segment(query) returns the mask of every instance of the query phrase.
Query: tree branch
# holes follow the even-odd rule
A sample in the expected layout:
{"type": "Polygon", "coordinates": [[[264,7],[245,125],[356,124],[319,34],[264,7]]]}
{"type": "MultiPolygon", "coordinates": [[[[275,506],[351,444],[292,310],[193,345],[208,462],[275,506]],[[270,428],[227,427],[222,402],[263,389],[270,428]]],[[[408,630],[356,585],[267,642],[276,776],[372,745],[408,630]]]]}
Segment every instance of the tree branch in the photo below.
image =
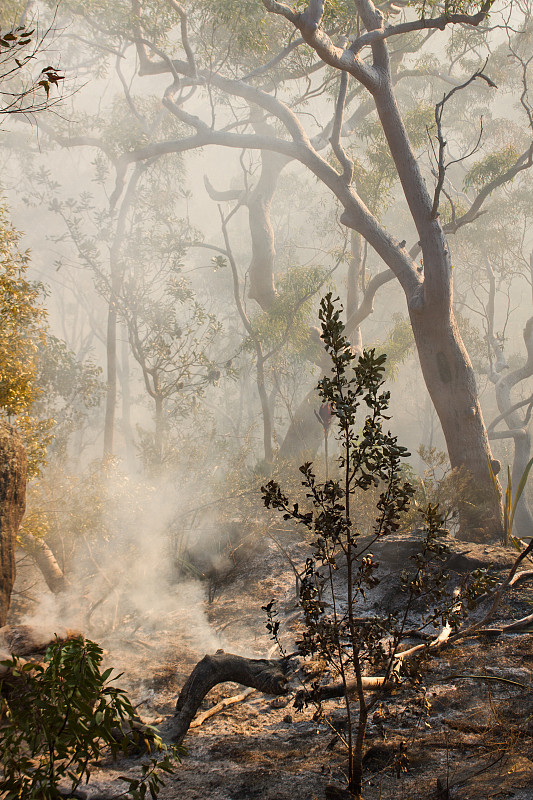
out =
{"type": "Polygon", "coordinates": [[[340,138],[342,128],[348,81],[348,72],[341,72],[340,79],[339,93],[336,104],[332,134],[330,138],[330,142],[333,150],[343,169],[343,178],[347,185],[351,184],[353,176],[354,163],[347,155],[341,143],[340,138]]]}
{"type": "Polygon", "coordinates": [[[382,41],[393,36],[418,31],[434,29],[444,30],[447,25],[463,24],[477,27],[486,19],[492,6],[493,0],[484,4],[483,8],[476,15],[471,15],[462,13],[446,14],[433,18],[424,18],[390,26],[389,25],[369,31],[355,39],[349,47],[352,52],[357,53],[366,46],[372,45],[378,41],[382,41]]]}

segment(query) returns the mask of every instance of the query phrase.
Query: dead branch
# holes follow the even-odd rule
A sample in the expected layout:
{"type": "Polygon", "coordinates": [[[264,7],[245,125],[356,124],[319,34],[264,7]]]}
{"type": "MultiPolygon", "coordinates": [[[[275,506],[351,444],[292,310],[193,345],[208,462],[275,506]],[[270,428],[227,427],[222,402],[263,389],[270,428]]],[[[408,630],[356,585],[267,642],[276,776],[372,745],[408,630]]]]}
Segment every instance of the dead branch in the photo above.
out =
{"type": "Polygon", "coordinates": [[[498,627],[481,629],[477,633],[477,635],[499,635],[503,633],[519,632],[528,630],[533,624],[533,613],[515,621],[498,627]]]}
{"type": "Polygon", "coordinates": [[[438,210],[440,201],[440,197],[444,184],[447,169],[454,164],[461,162],[475,153],[479,147],[481,141],[483,130],[482,119],[479,137],[476,144],[468,154],[445,164],[445,152],[447,144],[442,131],[442,119],[445,105],[456,92],[466,88],[478,78],[483,80],[492,88],[496,88],[496,84],[481,71],[476,72],[466,81],[460,85],[454,87],[449,92],[444,94],[443,98],[435,107],[435,112],[434,116],[437,130],[438,155],[434,153],[437,163],[437,180],[431,213],[431,218],[436,219],[438,215],[438,210]]]}
{"type": "Polygon", "coordinates": [[[189,726],[189,728],[195,728],[201,726],[205,721],[218,713],[228,707],[243,701],[256,690],[250,687],[244,691],[236,695],[222,699],[221,701],[211,708],[196,716],[189,726]]]}

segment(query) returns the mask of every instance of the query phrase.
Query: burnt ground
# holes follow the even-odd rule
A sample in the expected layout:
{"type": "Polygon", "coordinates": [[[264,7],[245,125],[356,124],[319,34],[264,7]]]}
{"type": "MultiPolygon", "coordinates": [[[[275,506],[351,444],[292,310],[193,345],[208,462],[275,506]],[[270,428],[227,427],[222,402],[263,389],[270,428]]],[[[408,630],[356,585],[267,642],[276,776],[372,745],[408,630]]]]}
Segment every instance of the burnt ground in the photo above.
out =
{"type": "MultiPolygon", "coordinates": [[[[372,713],[367,735],[365,798],[372,800],[460,800],[533,800],[533,631],[495,636],[481,636],[450,646],[426,663],[421,683],[417,688],[398,688],[385,696],[372,713]]],[[[186,735],[186,754],[160,795],[161,800],[322,800],[326,784],[343,785],[347,752],[332,730],[346,724],[341,701],[326,703],[328,722],[313,720],[314,708],[296,711],[290,698],[270,698],[253,691],[246,699],[222,710],[186,735]]],[[[205,641],[241,655],[265,657],[271,648],[261,607],[273,597],[278,598],[283,637],[289,645],[297,627],[294,580],[291,568],[273,543],[264,543],[258,550],[249,553],[215,589],[213,602],[208,603],[206,586],[202,616],[191,602],[158,619],[125,620],[119,631],[103,641],[111,663],[125,673],[119,683],[127,687],[144,720],[156,725],[172,714],[179,691],[196,663],[206,653],[205,641]]],[[[125,790],[119,776],[139,773],[139,759],[123,759],[115,764],[103,763],[92,768],[91,783],[83,789],[87,797],[115,797],[125,790]]],[[[493,563],[503,575],[517,553],[500,548],[457,544],[460,569],[493,563]]],[[[533,610],[533,581],[511,588],[491,625],[523,617],[533,610]]],[[[243,691],[234,684],[220,684],[207,695],[201,709],[205,711],[223,699],[243,691]]],[[[389,579],[378,602],[385,606],[396,589],[389,579]]],[[[286,545],[297,559],[297,546],[287,541],[286,545]]]]}

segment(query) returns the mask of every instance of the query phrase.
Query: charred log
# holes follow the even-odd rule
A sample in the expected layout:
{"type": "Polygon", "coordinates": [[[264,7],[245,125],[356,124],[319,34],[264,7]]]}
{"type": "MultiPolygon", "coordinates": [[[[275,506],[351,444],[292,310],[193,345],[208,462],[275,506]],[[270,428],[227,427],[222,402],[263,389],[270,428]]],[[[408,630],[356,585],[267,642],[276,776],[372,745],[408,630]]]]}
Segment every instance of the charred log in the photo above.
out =
{"type": "Polygon", "coordinates": [[[216,685],[226,682],[234,682],[271,695],[285,695],[288,691],[287,661],[282,660],[250,659],[220,651],[213,655],[206,655],[196,666],[186,682],[177,701],[175,714],[171,724],[172,729],[171,733],[173,741],[177,743],[182,742],[198,709],[207,693],[216,685]]]}

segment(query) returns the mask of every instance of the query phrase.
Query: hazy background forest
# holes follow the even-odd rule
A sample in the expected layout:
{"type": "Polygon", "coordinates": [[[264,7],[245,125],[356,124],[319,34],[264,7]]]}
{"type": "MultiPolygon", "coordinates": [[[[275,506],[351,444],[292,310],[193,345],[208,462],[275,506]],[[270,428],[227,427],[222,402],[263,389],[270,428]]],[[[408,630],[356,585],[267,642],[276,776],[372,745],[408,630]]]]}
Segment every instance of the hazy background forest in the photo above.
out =
{"type": "MultiPolygon", "coordinates": [[[[354,353],[370,348],[385,354],[391,430],[411,453],[403,469],[415,486],[418,505],[437,501],[451,531],[471,541],[494,541],[502,527],[498,509],[473,520],[481,479],[441,427],[437,388],[427,389],[431,369],[420,370],[428,335],[414,323],[414,284],[453,298],[453,314],[478,386],[469,407],[489,434],[478,458],[479,472],[488,483],[487,452],[505,492],[509,464],[515,491],[531,454],[529,425],[533,403],[533,97],[533,8],[528,0],[483,6],[473,3],[384,2],[378,5],[390,25],[401,27],[388,38],[390,81],[430,202],[432,228],[447,239],[448,288],[432,286],[416,207],[387,138],[387,118],[374,110],[370,43],[351,0],[327,1],[321,26],[341,49],[358,40],[353,70],[338,70],[340,56],[274,3],[257,0],[100,0],[23,3],[2,0],[0,31],[33,30],[26,43],[1,41],[1,256],[0,405],[4,416],[22,431],[28,455],[27,507],[19,536],[18,581],[11,612],[33,625],[76,627],[100,637],[128,638],[138,621],[168,627],[194,613],[193,637],[197,651],[214,651],[220,643],[203,610],[226,573],[266,542],[279,547],[279,520],[262,505],[260,486],[273,477],[300,496],[298,465],[313,460],[319,477],[336,476],[339,448],[321,416],[316,384],[329,367],[320,339],[317,308],[326,292],[339,297],[354,353]],[[443,25],[409,25],[443,15],[443,25]]],[[[532,537],[533,488],[527,487],[516,512],[514,535],[532,537]]],[[[371,529],[377,489],[357,502],[361,531],[371,529]]],[[[437,359],[443,384],[450,368],[437,359]]],[[[416,525],[414,509],[404,526],[416,525]]]]}

